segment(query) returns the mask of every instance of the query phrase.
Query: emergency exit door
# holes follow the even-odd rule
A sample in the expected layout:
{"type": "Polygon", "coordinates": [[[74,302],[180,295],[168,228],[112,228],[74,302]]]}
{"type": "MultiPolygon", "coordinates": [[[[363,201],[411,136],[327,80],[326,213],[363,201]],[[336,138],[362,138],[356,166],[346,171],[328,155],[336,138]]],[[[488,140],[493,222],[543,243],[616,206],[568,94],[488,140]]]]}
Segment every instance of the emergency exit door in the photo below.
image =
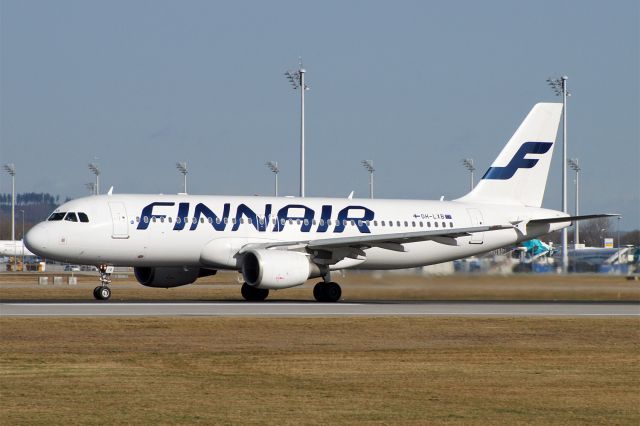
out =
{"type": "MultiPolygon", "coordinates": [[[[483,217],[481,211],[478,209],[467,209],[469,215],[471,219],[471,227],[481,226],[485,225],[484,224],[483,217]]],[[[471,238],[469,242],[471,244],[483,244],[484,232],[476,232],[471,234],[471,238]]]]}

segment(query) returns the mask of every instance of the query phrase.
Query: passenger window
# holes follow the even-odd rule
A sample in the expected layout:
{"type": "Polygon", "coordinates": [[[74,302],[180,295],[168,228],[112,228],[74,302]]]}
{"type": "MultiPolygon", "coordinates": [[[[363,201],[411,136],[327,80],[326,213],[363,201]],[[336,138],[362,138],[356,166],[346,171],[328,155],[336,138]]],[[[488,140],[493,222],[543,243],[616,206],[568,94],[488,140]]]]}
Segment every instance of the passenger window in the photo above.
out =
{"type": "Polygon", "coordinates": [[[173,220],[172,217],[168,217],[168,222],[171,223],[172,223],[173,220]]]}
{"type": "Polygon", "coordinates": [[[228,222],[228,218],[226,217],[225,216],[223,220],[224,224],[227,224],[228,222]]]}
{"type": "Polygon", "coordinates": [[[188,223],[189,222],[189,218],[188,217],[184,217],[184,223],[188,223]]]}
{"type": "Polygon", "coordinates": [[[392,227],[393,225],[393,221],[389,221],[389,227],[392,227]]]}
{"type": "Polygon", "coordinates": [[[450,222],[450,228],[454,228],[452,227],[454,226],[452,222],[450,222]]]}
{"type": "Polygon", "coordinates": [[[176,219],[176,223],[180,224],[181,222],[181,217],[178,216],[176,219]]]}
{"type": "Polygon", "coordinates": [[[416,227],[416,222],[414,221],[412,221],[412,227],[416,227]]]}
{"type": "Polygon", "coordinates": [[[397,226],[400,227],[401,226],[401,222],[399,221],[397,221],[397,226]]]}
{"type": "Polygon", "coordinates": [[[346,219],[343,219],[343,226],[347,226],[348,223],[346,219]]]}
{"type": "Polygon", "coordinates": [[[305,224],[303,225],[308,225],[309,223],[308,219],[304,219],[303,223],[305,224]]]}
{"type": "Polygon", "coordinates": [[[220,218],[218,216],[216,219],[216,224],[220,224],[221,222],[220,218]]]}
{"type": "Polygon", "coordinates": [[[376,226],[377,227],[378,226],[378,222],[376,219],[373,223],[375,227],[376,226]]]}
{"type": "Polygon", "coordinates": [[[236,224],[236,218],[232,218],[231,222],[233,223],[231,224],[236,224]]]}
{"type": "Polygon", "coordinates": [[[424,225],[422,221],[421,222],[420,220],[419,225],[421,228],[425,226],[424,225]]]}
{"type": "Polygon", "coordinates": [[[86,223],[89,222],[88,216],[84,213],[83,212],[79,212],[78,215],[80,222],[86,223]]]}
{"type": "Polygon", "coordinates": [[[204,223],[204,217],[201,217],[200,219],[200,223],[204,223]]]}
{"type": "Polygon", "coordinates": [[[248,224],[252,224],[252,219],[250,218],[248,218],[247,221],[248,224]]]}
{"type": "Polygon", "coordinates": [[[149,223],[149,219],[148,216],[144,216],[144,223],[149,223]]]}
{"type": "Polygon", "coordinates": [[[442,222],[442,227],[445,228],[446,228],[446,223],[444,222],[442,222]]]}
{"type": "Polygon", "coordinates": [[[404,226],[407,227],[408,227],[408,222],[406,221],[404,221],[404,226]]]}
{"type": "Polygon", "coordinates": [[[427,222],[427,227],[431,228],[429,227],[431,227],[431,223],[429,222],[427,222]]]}
{"type": "Polygon", "coordinates": [[[76,215],[74,212],[70,212],[68,213],[67,213],[64,219],[66,221],[74,222],[78,222],[78,220],[76,215]]]}
{"type": "Polygon", "coordinates": [[[241,224],[244,224],[244,218],[241,218],[240,221],[241,224]]]}
{"type": "Polygon", "coordinates": [[[438,227],[438,222],[434,222],[434,226],[437,227],[438,227]]]}
{"type": "Polygon", "coordinates": [[[136,217],[135,221],[136,219],[136,222],[140,222],[140,217],[136,217]]]}
{"type": "Polygon", "coordinates": [[[154,222],[156,222],[156,217],[152,217],[152,222],[156,223],[154,222]]]}
{"type": "Polygon", "coordinates": [[[297,222],[296,223],[299,225],[301,224],[301,220],[299,219],[295,221],[297,222]]]}
{"type": "Polygon", "coordinates": [[[160,222],[163,223],[164,223],[164,217],[160,217],[160,222]]]}

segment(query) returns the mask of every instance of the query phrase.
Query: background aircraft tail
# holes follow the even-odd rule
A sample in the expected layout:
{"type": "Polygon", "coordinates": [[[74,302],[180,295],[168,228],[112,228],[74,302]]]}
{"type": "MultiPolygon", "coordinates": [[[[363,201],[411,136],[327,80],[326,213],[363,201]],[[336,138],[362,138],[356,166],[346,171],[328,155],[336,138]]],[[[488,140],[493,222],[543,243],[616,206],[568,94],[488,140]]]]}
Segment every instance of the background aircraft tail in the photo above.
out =
{"type": "Polygon", "coordinates": [[[498,204],[520,205],[536,207],[541,206],[562,111],[562,103],[537,103],[532,109],[506,145],[473,190],[457,201],[498,204]]]}

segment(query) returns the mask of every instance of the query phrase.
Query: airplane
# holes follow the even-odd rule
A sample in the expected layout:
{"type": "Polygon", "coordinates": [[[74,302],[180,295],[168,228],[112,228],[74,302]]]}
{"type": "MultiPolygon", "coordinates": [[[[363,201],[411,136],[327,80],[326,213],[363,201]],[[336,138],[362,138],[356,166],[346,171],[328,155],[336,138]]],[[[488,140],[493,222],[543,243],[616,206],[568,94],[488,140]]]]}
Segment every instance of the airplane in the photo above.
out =
{"type": "Polygon", "coordinates": [[[136,279],[144,286],[166,288],[191,284],[201,277],[215,274],[219,270],[234,270],[243,273],[241,293],[247,301],[264,301],[271,291],[298,286],[313,278],[321,278],[312,291],[318,302],[337,302],[341,297],[341,287],[331,280],[331,272],[347,269],[377,270],[411,268],[463,258],[525,241],[571,225],[572,221],[613,215],[570,216],[562,212],[541,207],[562,109],[560,103],[539,103],[534,106],[474,189],[461,198],[451,201],[234,196],[164,195],[116,195],[112,193],[73,200],[65,203],[27,233],[25,243],[29,250],[43,257],[71,263],[97,265],[101,284],[94,289],[94,299],[107,300],[111,297],[110,278],[114,266],[133,267],[136,279]]]}
{"type": "Polygon", "coordinates": [[[0,240],[0,255],[3,256],[37,256],[27,249],[24,245],[23,240],[0,240]]]}

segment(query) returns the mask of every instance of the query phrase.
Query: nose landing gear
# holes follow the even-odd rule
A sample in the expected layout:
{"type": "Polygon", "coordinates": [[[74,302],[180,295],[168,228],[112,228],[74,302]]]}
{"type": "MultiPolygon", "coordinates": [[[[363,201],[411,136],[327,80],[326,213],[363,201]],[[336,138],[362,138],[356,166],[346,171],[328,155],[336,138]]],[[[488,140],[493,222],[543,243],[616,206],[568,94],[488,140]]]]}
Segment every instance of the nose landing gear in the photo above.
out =
{"type": "Polygon", "coordinates": [[[95,287],[93,291],[93,295],[96,300],[108,300],[111,296],[111,291],[108,286],[111,282],[110,276],[113,271],[113,266],[105,265],[99,265],[98,270],[100,274],[100,279],[101,285],[95,287]]]}

